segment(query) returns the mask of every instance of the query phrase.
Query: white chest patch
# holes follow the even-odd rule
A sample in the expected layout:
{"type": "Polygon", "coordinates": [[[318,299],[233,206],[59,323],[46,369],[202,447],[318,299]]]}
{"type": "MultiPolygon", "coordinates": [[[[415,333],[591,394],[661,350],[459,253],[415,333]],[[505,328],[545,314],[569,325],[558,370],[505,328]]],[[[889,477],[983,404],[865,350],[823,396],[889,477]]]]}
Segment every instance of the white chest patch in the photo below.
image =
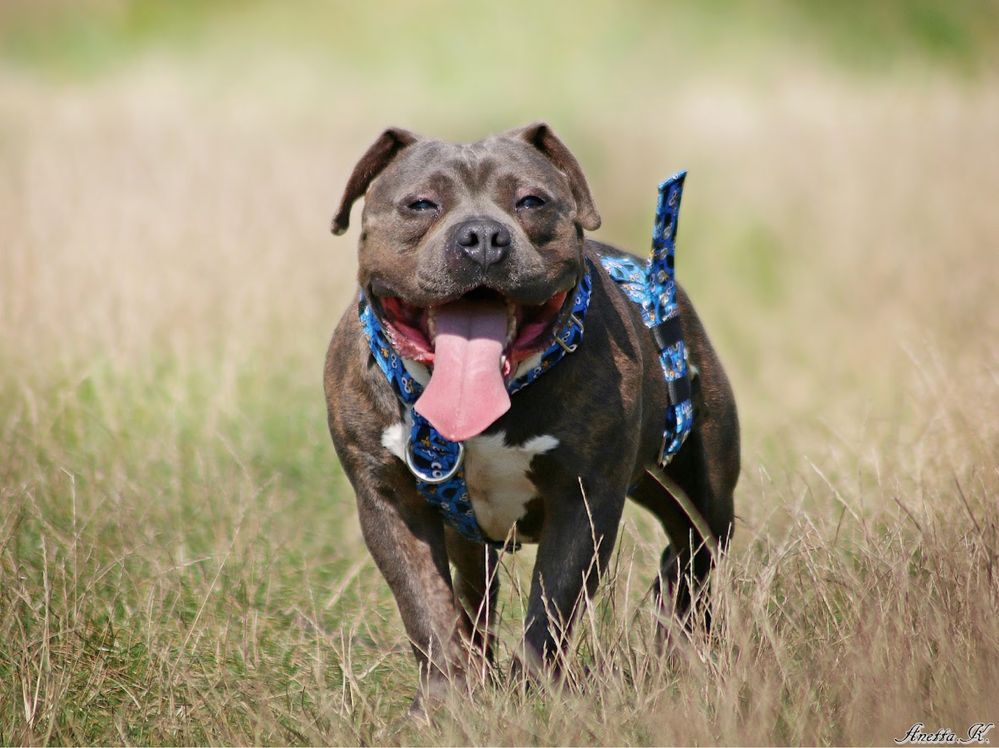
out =
{"type": "MultiPolygon", "coordinates": [[[[535,436],[520,446],[507,444],[505,431],[496,434],[476,437],[465,442],[465,480],[477,520],[484,533],[493,539],[503,540],[513,526],[525,513],[527,503],[537,495],[536,488],[528,476],[532,459],[537,455],[546,453],[558,446],[560,440],[550,435],[535,436]]],[[[381,442],[393,455],[405,460],[405,451],[411,428],[411,420],[407,411],[406,422],[394,424],[383,431],[381,442]]]]}
{"type": "Polygon", "coordinates": [[[527,474],[534,456],[548,452],[558,446],[560,440],[550,435],[535,436],[520,446],[507,445],[505,432],[476,437],[466,442],[465,473],[466,481],[477,520],[485,534],[497,540],[504,539],[515,522],[524,515],[527,503],[538,494],[527,474]]]}
{"type": "Polygon", "coordinates": [[[394,455],[404,462],[406,458],[405,452],[412,427],[412,423],[410,411],[406,410],[404,423],[396,423],[384,429],[382,434],[381,441],[382,445],[394,455]]]}

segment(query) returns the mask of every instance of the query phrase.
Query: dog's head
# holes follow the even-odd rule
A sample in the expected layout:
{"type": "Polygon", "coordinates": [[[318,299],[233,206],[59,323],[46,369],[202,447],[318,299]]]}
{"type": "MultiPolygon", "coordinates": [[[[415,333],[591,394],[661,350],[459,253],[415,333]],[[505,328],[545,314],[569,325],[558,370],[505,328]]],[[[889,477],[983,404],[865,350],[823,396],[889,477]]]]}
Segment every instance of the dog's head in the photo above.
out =
{"type": "Polygon", "coordinates": [[[547,347],[571,310],[571,292],[583,273],[583,231],[599,228],[600,219],[577,160],[546,124],[539,123],[465,145],[421,138],[407,131],[393,128],[384,131],[355,166],[331,227],[336,235],[346,231],[353,202],[365,195],[359,247],[359,281],[399,354],[434,368],[435,377],[442,366],[448,370],[448,388],[458,388],[482,378],[459,376],[451,367],[480,366],[498,352],[499,385],[516,371],[518,363],[547,347]],[[464,344],[451,349],[455,339],[464,344]]]}

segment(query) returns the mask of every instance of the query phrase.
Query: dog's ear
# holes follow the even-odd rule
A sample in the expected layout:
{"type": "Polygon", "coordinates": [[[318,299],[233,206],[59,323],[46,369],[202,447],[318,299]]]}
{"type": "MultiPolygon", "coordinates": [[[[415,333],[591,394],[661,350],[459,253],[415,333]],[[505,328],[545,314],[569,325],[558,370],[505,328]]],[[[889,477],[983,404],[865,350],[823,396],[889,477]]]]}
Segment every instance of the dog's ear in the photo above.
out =
{"type": "Polygon", "coordinates": [[[346,231],[349,225],[350,213],[353,203],[364,195],[371,183],[402,150],[418,140],[418,135],[401,128],[390,127],[386,129],[368,149],[356,165],[347,183],[337,212],[332,220],[331,229],[334,234],[341,235],[346,231]]]}
{"type": "Polygon", "coordinates": [[[595,207],[588,185],[578,162],[571,152],[546,123],[538,122],[514,131],[510,134],[531,144],[545,155],[568,178],[573,196],[577,205],[577,218],[584,229],[594,231],[601,225],[601,218],[595,207]]]}

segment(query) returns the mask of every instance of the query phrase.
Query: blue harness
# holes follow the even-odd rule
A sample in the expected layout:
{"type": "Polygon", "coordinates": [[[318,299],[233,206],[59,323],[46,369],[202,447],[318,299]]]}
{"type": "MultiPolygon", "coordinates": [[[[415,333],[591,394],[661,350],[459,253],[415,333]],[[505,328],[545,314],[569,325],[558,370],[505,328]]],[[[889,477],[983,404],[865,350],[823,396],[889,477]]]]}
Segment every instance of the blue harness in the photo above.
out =
{"type": "MultiPolygon", "coordinates": [[[[665,466],[681,447],[692,426],[693,411],[686,353],[681,331],[674,276],[674,257],[677,217],[686,172],[680,172],[660,184],[652,241],[652,256],[645,264],[629,256],[601,256],[600,261],[605,270],[631,300],[640,306],[644,323],[650,328],[660,350],[660,360],[669,391],[669,402],[659,462],[665,466]]],[[[463,470],[464,444],[447,440],[412,407],[424,389],[407,370],[402,359],[393,348],[375,313],[362,292],[359,301],[359,317],[373,357],[413,420],[405,455],[406,465],[415,477],[418,490],[428,503],[438,508],[445,520],[465,538],[499,548],[505,547],[505,541],[486,537],[477,522],[468,492],[463,470]]],[[[587,259],[583,275],[576,287],[571,313],[551,344],[542,354],[538,364],[508,384],[507,389],[511,396],[530,384],[579,346],[583,336],[585,315],[590,301],[592,266],[587,259]]]]}

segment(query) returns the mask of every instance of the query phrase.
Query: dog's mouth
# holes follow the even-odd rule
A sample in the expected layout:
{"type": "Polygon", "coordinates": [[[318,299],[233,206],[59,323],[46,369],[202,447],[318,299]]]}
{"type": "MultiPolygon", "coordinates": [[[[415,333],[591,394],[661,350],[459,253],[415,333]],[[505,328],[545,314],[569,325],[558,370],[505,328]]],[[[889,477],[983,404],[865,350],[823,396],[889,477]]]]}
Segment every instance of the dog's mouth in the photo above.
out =
{"type": "Polygon", "coordinates": [[[375,296],[380,317],[396,350],[405,357],[432,367],[435,362],[435,345],[440,319],[455,316],[471,316],[490,319],[493,327],[503,321],[503,357],[502,366],[504,378],[511,376],[517,363],[544,349],[550,344],[567,297],[568,291],[557,292],[541,305],[525,305],[516,303],[496,291],[480,286],[456,300],[442,305],[422,307],[409,303],[397,296],[375,296]]]}
{"type": "Polygon", "coordinates": [[[549,345],[563,315],[569,291],[558,291],[540,305],[519,304],[493,289],[479,287],[455,300],[439,305],[420,307],[393,295],[374,295],[375,304],[391,342],[400,355],[431,367],[431,379],[415,407],[446,438],[459,442],[481,433],[511,406],[505,384],[516,372],[518,364],[549,345]]]}

